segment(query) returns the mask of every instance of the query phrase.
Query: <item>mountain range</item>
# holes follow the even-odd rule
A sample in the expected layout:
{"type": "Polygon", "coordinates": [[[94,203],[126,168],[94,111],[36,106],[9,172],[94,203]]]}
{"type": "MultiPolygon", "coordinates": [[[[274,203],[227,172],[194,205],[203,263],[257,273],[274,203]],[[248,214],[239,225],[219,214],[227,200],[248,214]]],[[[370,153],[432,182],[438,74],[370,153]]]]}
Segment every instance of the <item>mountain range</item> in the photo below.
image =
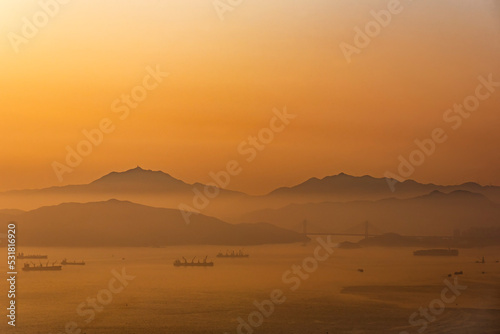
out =
{"type": "MultiPolygon", "coordinates": [[[[58,207],[61,203],[76,202],[62,205],[66,216],[73,211],[85,214],[76,203],[104,202],[109,204],[101,210],[109,210],[113,208],[107,201],[111,199],[136,203],[145,207],[169,208],[177,216],[180,210],[197,212],[205,220],[216,219],[220,222],[239,223],[264,222],[298,232],[300,223],[305,219],[319,228],[319,232],[342,231],[368,220],[384,231],[420,235],[439,234],[450,235],[455,228],[462,229],[473,226],[497,225],[499,220],[500,186],[483,186],[473,182],[455,185],[422,184],[412,180],[396,183],[390,180],[368,176],[352,176],[343,173],[318,179],[314,177],[294,186],[279,188],[265,195],[253,196],[241,192],[213,187],[200,183],[189,184],[161,171],[146,170],[138,167],[122,172],[112,172],[88,184],[72,185],[39,189],[9,191],[0,193],[0,216],[17,221],[31,216],[41,207],[58,207]]],[[[142,215],[144,221],[156,220],[155,211],[151,209],[142,215]]],[[[104,226],[119,224],[112,220],[108,223],[98,219],[104,226]]],[[[203,242],[188,237],[184,242],[203,242]]],[[[151,231],[162,231],[158,224],[151,231]]],[[[78,214],[73,214],[73,221],[78,221],[78,214]]],[[[29,220],[34,227],[35,219],[29,220]]],[[[46,222],[44,217],[36,217],[46,222]]],[[[68,219],[64,224],[72,224],[68,219]]],[[[262,242],[256,239],[251,242],[262,242]]]]}
{"type": "Polygon", "coordinates": [[[419,183],[413,180],[408,180],[401,182],[392,179],[382,178],[377,178],[367,175],[358,177],[341,173],[337,175],[328,176],[321,179],[313,177],[300,184],[290,187],[282,187],[275,190],[265,197],[277,199],[285,197],[288,201],[297,202],[305,202],[313,200],[318,201],[341,201],[364,200],[374,200],[393,197],[400,198],[408,198],[428,194],[434,191],[438,191],[446,193],[459,190],[463,190],[471,192],[480,193],[495,201],[500,202],[500,187],[494,186],[483,186],[476,183],[470,182],[458,185],[447,185],[425,184],[419,183]]]}
{"type": "MultiPolygon", "coordinates": [[[[491,200],[500,203],[500,186],[484,186],[471,182],[458,185],[448,185],[422,184],[412,180],[395,183],[392,190],[389,184],[390,179],[367,176],[353,176],[342,173],[320,179],[315,177],[309,179],[302,183],[289,187],[282,187],[262,196],[252,196],[242,192],[218,188],[218,195],[210,201],[210,206],[206,208],[206,213],[224,216],[232,216],[226,212],[232,210],[230,203],[242,208],[236,213],[266,208],[277,208],[292,203],[301,203],[335,201],[376,200],[387,198],[408,198],[428,194],[436,190],[445,193],[462,190],[483,194],[491,200]]],[[[88,184],[70,185],[40,189],[16,190],[0,192],[0,209],[34,209],[44,205],[53,205],[70,201],[81,202],[100,201],[112,198],[131,201],[147,205],[176,208],[182,203],[193,206],[192,202],[197,193],[205,193],[206,184],[199,183],[189,184],[161,171],[146,170],[139,167],[121,172],[112,172],[88,184]]]]}
{"type": "MultiPolygon", "coordinates": [[[[162,208],[156,208],[113,199],[103,202],[79,203],[66,203],[54,206],[49,206],[18,214],[10,215],[4,212],[0,214],[0,224],[5,225],[12,221],[17,221],[17,243],[22,246],[161,246],[172,245],[206,244],[215,245],[254,245],[258,244],[299,242],[307,240],[303,235],[265,223],[249,224],[229,224],[218,219],[200,214],[192,216],[189,225],[185,222],[179,210],[162,208]]],[[[8,230],[6,226],[2,230],[8,230]]]]}
{"type": "Polygon", "coordinates": [[[328,233],[364,233],[363,222],[368,221],[379,229],[376,233],[385,232],[395,232],[408,235],[436,235],[447,236],[451,235],[455,229],[464,230],[472,227],[483,226],[500,226],[500,204],[491,201],[484,195],[461,190],[445,193],[435,190],[429,194],[406,199],[391,198],[373,201],[366,200],[343,202],[330,202],[291,204],[278,209],[264,209],[244,214],[238,218],[238,222],[262,221],[293,230],[299,230],[306,219],[308,223],[308,232],[328,233]],[[352,230],[354,226],[358,226],[357,231],[352,230]]]}

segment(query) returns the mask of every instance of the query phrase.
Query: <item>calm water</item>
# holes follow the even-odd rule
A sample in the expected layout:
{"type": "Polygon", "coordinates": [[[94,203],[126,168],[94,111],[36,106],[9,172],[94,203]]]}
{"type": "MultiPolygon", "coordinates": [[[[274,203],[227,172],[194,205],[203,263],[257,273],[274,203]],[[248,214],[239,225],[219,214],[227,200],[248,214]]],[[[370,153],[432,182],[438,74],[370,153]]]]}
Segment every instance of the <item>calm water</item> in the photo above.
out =
{"type": "MultiPolygon", "coordinates": [[[[500,262],[500,247],[477,250],[462,250],[459,257],[443,258],[412,257],[413,248],[337,250],[305,279],[301,279],[300,287],[294,291],[289,288],[294,284],[282,282],[282,275],[294,265],[301,265],[304,259],[312,255],[318,243],[306,244],[246,247],[245,251],[252,255],[246,259],[217,259],[214,255],[232,247],[204,246],[154,248],[23,248],[24,253],[47,253],[50,260],[86,260],[87,266],[65,266],[61,272],[19,272],[17,286],[17,327],[11,328],[3,319],[0,329],[1,333],[64,333],[66,324],[74,322],[83,333],[237,333],[238,317],[245,319],[256,310],[253,302],[268,299],[274,289],[281,289],[286,299],[281,305],[275,305],[272,313],[258,328],[242,329],[242,333],[310,333],[398,333],[404,330],[415,334],[420,327],[409,326],[408,319],[411,314],[440,296],[448,273],[463,270],[465,274],[459,278],[468,288],[435,319],[427,325],[426,333],[500,333],[500,262]],[[124,269],[127,274],[135,276],[120,293],[101,292],[101,299],[109,303],[89,323],[85,323],[92,312],[78,315],[77,307],[106,288],[113,277],[112,270],[120,272],[124,269]],[[176,268],[171,264],[175,259],[184,256],[189,259],[207,255],[216,262],[213,268],[176,268]],[[487,264],[473,263],[484,254],[487,264]]],[[[1,285],[4,306],[8,302],[5,296],[8,289],[4,281],[1,285]]],[[[76,329],[69,328],[67,333],[79,333],[76,329]]],[[[6,273],[6,265],[2,262],[1,270],[6,273]]]]}

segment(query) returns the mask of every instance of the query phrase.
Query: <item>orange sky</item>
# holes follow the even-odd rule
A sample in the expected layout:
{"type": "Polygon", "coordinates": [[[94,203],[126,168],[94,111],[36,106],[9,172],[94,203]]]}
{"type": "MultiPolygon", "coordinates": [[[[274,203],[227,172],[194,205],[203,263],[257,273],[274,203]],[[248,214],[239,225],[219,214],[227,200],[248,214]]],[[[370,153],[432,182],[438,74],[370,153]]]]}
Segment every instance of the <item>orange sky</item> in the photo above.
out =
{"type": "Polygon", "coordinates": [[[413,140],[427,138],[435,127],[445,128],[450,137],[410,177],[419,181],[447,184],[469,181],[500,185],[500,137],[499,124],[500,88],[454,131],[443,120],[444,111],[474,93],[479,75],[500,77],[500,2],[467,0],[401,2],[404,9],[348,64],[338,44],[353,43],[355,25],[361,27],[371,20],[370,10],[386,9],[388,1],[260,0],[245,1],[220,20],[211,1],[107,0],[69,1],[32,39],[15,53],[7,37],[9,32],[20,34],[24,17],[32,18],[41,8],[34,2],[2,1],[0,7],[0,97],[0,190],[41,187],[89,182],[113,170],[125,170],[140,165],[145,168],[164,171],[187,182],[209,182],[208,172],[221,170],[232,158],[242,162],[243,172],[232,180],[230,188],[255,193],[264,193],[278,186],[295,184],[313,176],[321,177],[341,172],[382,177],[387,170],[397,171],[399,155],[409,155],[415,147],[413,140]],[[64,163],[67,145],[74,147],[83,139],[82,130],[95,128],[103,118],[109,118],[116,127],[93,152],[60,183],[52,167],[54,161],[64,163]],[[240,143],[269,125],[273,108],[284,108],[297,116],[251,163],[238,153],[240,143]],[[170,74],[123,122],[111,108],[112,102],[143,81],[146,66],[157,67],[170,74]]]}

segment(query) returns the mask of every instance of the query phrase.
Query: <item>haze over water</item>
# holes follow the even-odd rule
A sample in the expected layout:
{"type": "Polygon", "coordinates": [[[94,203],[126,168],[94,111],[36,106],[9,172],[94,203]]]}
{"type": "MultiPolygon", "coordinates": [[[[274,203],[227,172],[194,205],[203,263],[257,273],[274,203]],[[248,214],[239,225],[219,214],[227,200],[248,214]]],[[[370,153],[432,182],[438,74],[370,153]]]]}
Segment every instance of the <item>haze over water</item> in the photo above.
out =
{"type": "Polygon", "coordinates": [[[268,299],[272,290],[281,289],[287,299],[283,304],[275,306],[275,312],[254,332],[259,333],[396,333],[405,330],[415,334],[420,327],[413,327],[407,322],[410,315],[440,296],[447,274],[462,269],[466,274],[458,279],[467,289],[433,322],[429,323],[426,333],[498,333],[500,306],[497,288],[500,277],[500,267],[493,262],[485,265],[473,263],[482,256],[489,260],[498,257],[499,247],[464,251],[460,258],[427,258],[413,257],[411,248],[335,250],[333,254],[305,279],[294,292],[290,288],[295,284],[282,282],[282,275],[294,265],[301,265],[304,259],[312,256],[317,244],[313,242],[305,246],[301,244],[245,247],[245,251],[252,254],[248,259],[215,259],[215,266],[208,268],[176,268],[171,263],[182,254],[188,257],[209,255],[213,260],[215,253],[231,247],[203,246],[152,248],[24,248],[25,253],[38,251],[48,254],[50,258],[86,259],[87,266],[67,266],[60,272],[24,272],[19,275],[18,326],[11,333],[62,333],[67,322],[76,321],[84,333],[237,333],[238,317],[245,319],[256,309],[253,303],[268,299]],[[79,315],[76,310],[79,304],[95,297],[103,289],[107,289],[113,268],[120,273],[123,267],[127,275],[135,276],[122,292],[113,295],[112,301],[88,324],[84,325],[89,315],[79,315]]]}

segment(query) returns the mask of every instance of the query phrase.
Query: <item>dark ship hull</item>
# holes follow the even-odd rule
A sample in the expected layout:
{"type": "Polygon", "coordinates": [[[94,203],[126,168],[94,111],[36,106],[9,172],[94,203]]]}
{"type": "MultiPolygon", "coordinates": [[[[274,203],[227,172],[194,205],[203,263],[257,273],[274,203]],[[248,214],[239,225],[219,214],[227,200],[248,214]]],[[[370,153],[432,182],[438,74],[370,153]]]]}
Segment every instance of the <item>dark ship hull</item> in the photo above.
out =
{"type": "Polygon", "coordinates": [[[181,267],[181,266],[190,267],[205,267],[210,266],[208,267],[214,266],[214,264],[213,262],[201,263],[178,263],[174,262],[174,266],[181,267]]]}
{"type": "Polygon", "coordinates": [[[182,257],[184,261],[182,261],[178,259],[174,261],[173,265],[177,267],[211,267],[215,264],[211,261],[207,261],[208,255],[203,261],[199,261],[199,260],[196,262],[193,260],[197,257],[195,257],[189,262],[183,257],[182,257]]]}
{"type": "Polygon", "coordinates": [[[85,262],[83,260],[80,262],[75,261],[71,262],[72,261],[67,261],[66,257],[65,260],[64,258],[62,262],[61,260],[61,265],[85,265],[85,262]]]}
{"type": "Polygon", "coordinates": [[[227,252],[226,250],[226,253],[219,252],[216,256],[216,257],[223,258],[248,258],[249,256],[249,254],[244,254],[242,250],[235,252],[234,250],[231,252],[227,252]]]}

